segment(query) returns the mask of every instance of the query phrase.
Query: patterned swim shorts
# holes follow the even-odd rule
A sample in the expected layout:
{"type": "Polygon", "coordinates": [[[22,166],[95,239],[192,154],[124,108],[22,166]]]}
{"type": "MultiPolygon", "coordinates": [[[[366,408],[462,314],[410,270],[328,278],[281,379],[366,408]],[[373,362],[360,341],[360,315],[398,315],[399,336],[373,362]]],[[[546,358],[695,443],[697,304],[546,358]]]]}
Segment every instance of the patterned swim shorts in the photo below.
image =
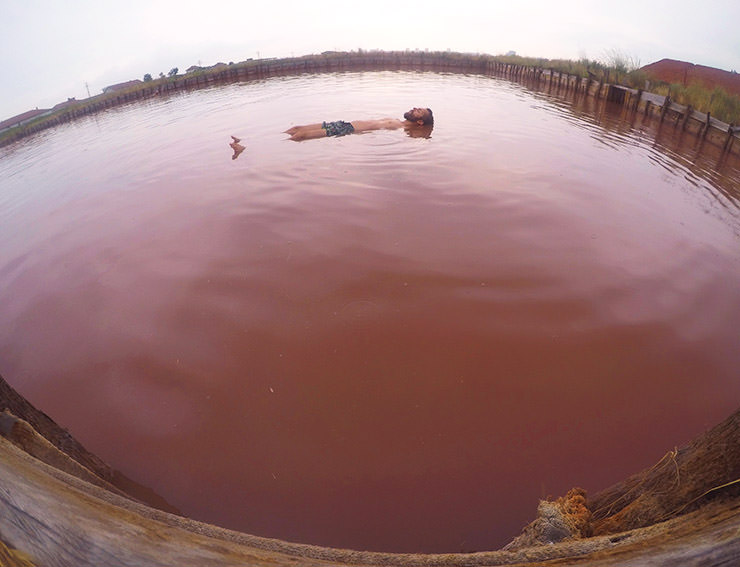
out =
{"type": "Polygon", "coordinates": [[[354,133],[354,128],[351,123],[343,121],[336,121],[332,122],[322,122],[322,128],[326,130],[327,136],[342,136],[354,133]]]}

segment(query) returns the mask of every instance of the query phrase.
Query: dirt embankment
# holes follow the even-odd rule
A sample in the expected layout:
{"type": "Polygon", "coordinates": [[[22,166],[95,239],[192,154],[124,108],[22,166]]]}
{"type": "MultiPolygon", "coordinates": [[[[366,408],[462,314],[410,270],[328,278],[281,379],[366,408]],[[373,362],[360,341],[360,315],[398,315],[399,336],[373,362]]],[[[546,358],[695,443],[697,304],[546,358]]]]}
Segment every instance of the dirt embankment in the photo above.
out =
{"type": "Polygon", "coordinates": [[[640,69],[654,80],[665,82],[671,84],[680,84],[684,86],[689,86],[693,84],[698,84],[710,90],[719,87],[732,94],[740,95],[740,74],[677,60],[663,59],[657,62],[645,66],[640,69]]]}
{"type": "Polygon", "coordinates": [[[730,565],[740,554],[740,410],[684,448],[669,451],[656,465],[590,498],[577,488],[555,502],[541,502],[537,518],[514,542],[502,550],[469,554],[429,555],[375,553],[335,549],[285,542],[225,530],[151,508],[121,494],[120,488],[109,486],[110,470],[16,392],[0,376],[0,565],[226,565],[313,566],[342,565],[452,566],[515,565],[541,566],[545,564],[607,566],[644,564],[697,566],[730,565]]]}

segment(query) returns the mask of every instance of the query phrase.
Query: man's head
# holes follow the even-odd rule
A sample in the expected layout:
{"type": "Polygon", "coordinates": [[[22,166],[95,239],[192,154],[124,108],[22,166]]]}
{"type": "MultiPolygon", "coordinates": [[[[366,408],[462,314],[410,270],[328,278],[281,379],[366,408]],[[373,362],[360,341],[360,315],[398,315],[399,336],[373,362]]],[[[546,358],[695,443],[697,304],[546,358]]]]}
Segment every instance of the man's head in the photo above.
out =
{"type": "Polygon", "coordinates": [[[414,108],[404,113],[404,118],[409,121],[418,123],[421,125],[428,125],[433,124],[434,120],[432,111],[428,108],[414,108]]]}

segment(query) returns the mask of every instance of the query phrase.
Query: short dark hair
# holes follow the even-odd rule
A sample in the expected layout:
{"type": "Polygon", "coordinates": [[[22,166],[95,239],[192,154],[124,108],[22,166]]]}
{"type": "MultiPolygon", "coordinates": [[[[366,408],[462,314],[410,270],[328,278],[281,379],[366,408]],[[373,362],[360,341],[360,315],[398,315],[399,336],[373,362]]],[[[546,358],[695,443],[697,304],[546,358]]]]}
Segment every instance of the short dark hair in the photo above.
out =
{"type": "Polygon", "coordinates": [[[434,123],[434,119],[432,111],[430,108],[426,108],[426,109],[428,113],[428,119],[426,119],[424,120],[424,124],[432,124],[434,123]]]}

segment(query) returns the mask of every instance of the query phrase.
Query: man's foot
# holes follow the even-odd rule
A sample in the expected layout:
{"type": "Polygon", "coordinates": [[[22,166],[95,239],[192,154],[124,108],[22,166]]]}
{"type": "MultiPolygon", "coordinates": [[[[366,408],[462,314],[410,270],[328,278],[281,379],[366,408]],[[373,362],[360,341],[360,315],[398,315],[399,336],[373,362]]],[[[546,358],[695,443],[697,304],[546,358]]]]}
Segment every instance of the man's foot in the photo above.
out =
{"type": "Polygon", "coordinates": [[[232,160],[237,159],[238,156],[245,150],[245,146],[240,144],[240,139],[232,135],[231,138],[234,140],[229,145],[234,151],[232,158],[232,160]]]}

